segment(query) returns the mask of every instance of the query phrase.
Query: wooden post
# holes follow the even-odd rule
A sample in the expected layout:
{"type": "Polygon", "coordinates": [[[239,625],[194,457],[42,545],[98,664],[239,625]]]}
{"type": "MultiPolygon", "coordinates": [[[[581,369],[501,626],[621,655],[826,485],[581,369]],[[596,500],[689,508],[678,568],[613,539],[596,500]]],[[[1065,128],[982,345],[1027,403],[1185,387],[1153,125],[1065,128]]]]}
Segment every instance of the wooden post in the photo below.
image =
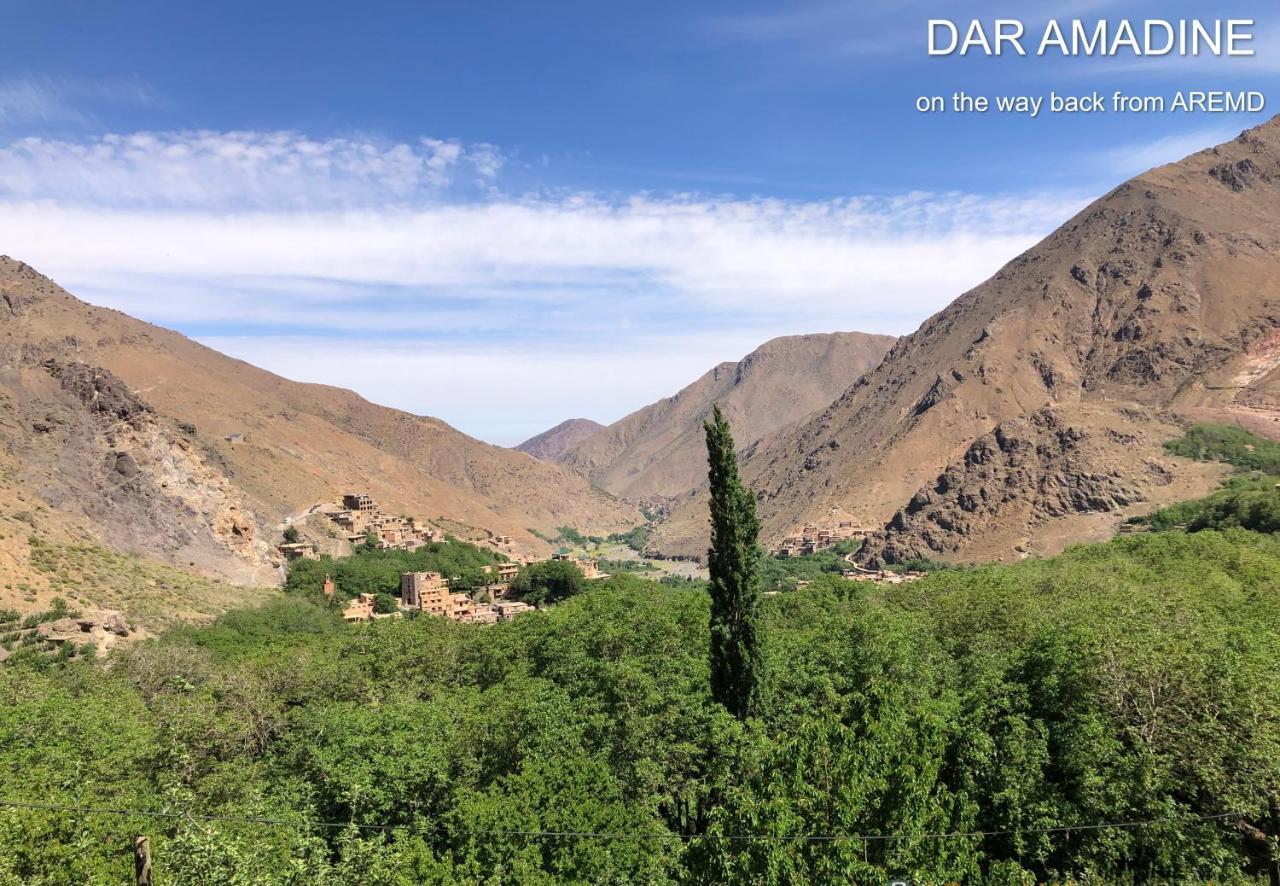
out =
{"type": "Polygon", "coordinates": [[[1271,824],[1270,856],[1268,870],[1269,878],[1271,886],[1280,886],[1280,803],[1274,790],[1269,799],[1269,808],[1271,824]]]}
{"type": "Polygon", "coordinates": [[[136,882],[136,886],[153,886],[152,873],[152,863],[150,853],[149,839],[145,836],[136,836],[134,840],[134,847],[136,882]]]}

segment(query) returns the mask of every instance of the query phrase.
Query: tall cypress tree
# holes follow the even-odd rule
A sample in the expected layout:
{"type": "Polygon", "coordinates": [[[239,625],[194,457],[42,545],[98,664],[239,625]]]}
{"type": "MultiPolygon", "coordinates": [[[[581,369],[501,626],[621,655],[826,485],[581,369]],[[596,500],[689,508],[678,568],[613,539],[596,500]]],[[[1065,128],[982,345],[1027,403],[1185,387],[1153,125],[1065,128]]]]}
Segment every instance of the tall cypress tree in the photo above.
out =
{"type": "Polygon", "coordinates": [[[735,447],[729,426],[716,405],[710,420],[704,423],[708,452],[710,493],[711,544],[708,555],[712,604],[710,630],[711,688],[713,696],[740,720],[759,709],[763,669],[757,634],[758,591],[756,575],[760,554],[757,539],[759,528],[754,497],[739,480],[735,447]]]}

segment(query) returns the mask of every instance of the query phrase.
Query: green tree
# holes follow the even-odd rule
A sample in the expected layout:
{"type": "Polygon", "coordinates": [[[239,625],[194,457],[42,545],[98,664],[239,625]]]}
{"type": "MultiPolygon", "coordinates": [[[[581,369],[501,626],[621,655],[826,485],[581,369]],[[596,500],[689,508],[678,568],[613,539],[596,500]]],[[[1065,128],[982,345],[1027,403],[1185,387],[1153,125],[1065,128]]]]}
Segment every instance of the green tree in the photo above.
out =
{"type": "Polygon", "coordinates": [[[711,645],[711,687],[713,697],[740,720],[759,709],[763,671],[763,662],[757,634],[758,600],[757,570],[761,555],[757,540],[759,528],[753,495],[739,480],[734,442],[727,422],[716,405],[711,420],[704,423],[708,453],[710,498],[711,544],[708,554],[712,606],[710,623],[711,645]]]}
{"type": "Polygon", "coordinates": [[[584,574],[575,564],[566,560],[550,560],[530,564],[523,569],[511,583],[511,593],[517,598],[536,605],[551,603],[573,596],[581,591],[584,581],[584,574]]]}
{"type": "Polygon", "coordinates": [[[295,526],[291,524],[284,529],[282,535],[283,541],[287,544],[297,544],[300,540],[300,535],[299,530],[295,526]]]}

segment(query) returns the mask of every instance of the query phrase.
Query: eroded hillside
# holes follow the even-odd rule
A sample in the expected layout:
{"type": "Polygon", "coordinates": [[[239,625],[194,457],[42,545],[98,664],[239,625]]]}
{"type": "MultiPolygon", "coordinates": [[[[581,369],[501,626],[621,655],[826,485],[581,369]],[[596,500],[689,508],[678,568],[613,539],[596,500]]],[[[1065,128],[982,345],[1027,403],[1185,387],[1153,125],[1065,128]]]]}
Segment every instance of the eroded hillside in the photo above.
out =
{"type": "MultiPolygon", "coordinates": [[[[747,459],[743,474],[758,492],[767,541],[774,542],[799,523],[821,520],[836,507],[886,531],[867,552],[892,557],[908,552],[958,559],[1053,552],[1070,540],[1108,532],[1129,509],[1146,509],[1210,486],[1217,475],[1204,466],[1166,457],[1160,448],[1183,418],[1233,417],[1275,434],[1280,413],[1280,123],[1278,118],[1221,146],[1144,174],[1107,194],[895,345],[883,362],[812,419],[763,441],[747,459]],[[986,438],[1021,438],[1035,421],[1052,424],[1052,440],[1077,438],[1076,446],[1061,446],[1038,431],[1026,438],[1032,452],[1004,479],[971,470],[986,438]],[[1103,475],[1104,494],[1067,495],[1051,507],[1047,488],[1089,488],[1088,474],[1103,475]]],[[[704,506],[697,496],[676,510],[657,544],[669,553],[698,553],[704,546],[704,506]]]]}

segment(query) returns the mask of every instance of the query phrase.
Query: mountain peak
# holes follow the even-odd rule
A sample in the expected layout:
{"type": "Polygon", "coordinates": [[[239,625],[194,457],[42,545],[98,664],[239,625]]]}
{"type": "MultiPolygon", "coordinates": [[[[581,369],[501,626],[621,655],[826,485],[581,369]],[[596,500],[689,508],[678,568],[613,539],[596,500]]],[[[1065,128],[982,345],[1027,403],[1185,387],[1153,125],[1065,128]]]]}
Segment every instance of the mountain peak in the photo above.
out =
{"type": "Polygon", "coordinates": [[[562,422],[554,427],[527,440],[513,448],[540,460],[554,462],[567,451],[573,448],[603,428],[601,424],[592,420],[583,418],[573,418],[562,422]]]}
{"type": "Polygon", "coordinates": [[[627,416],[563,454],[559,461],[611,493],[633,499],[679,496],[699,486],[706,476],[702,423],[717,403],[734,426],[735,439],[743,448],[829,404],[833,398],[879,362],[894,341],[893,337],[855,332],[835,332],[781,337],[769,340],[738,361],[719,364],[675,394],[627,416]]]}
{"type": "MultiPolygon", "coordinates": [[[[1161,443],[1178,433],[1178,421],[1209,418],[1249,423],[1274,434],[1280,426],[1280,117],[1225,143],[1138,176],[1108,193],[900,340],[880,365],[810,420],[765,438],[748,456],[742,471],[759,496],[767,543],[840,508],[867,524],[885,526],[885,540],[868,549],[958,559],[1054,552],[1067,542],[1110,532],[1125,514],[1206,489],[1214,471],[1165,456],[1161,443]],[[1001,438],[1027,441],[1007,454],[999,446],[1001,438]],[[1101,475],[1083,483],[1088,463],[1101,475]]],[[[657,541],[666,553],[696,553],[705,548],[700,500],[675,511],[657,541]]]]}

